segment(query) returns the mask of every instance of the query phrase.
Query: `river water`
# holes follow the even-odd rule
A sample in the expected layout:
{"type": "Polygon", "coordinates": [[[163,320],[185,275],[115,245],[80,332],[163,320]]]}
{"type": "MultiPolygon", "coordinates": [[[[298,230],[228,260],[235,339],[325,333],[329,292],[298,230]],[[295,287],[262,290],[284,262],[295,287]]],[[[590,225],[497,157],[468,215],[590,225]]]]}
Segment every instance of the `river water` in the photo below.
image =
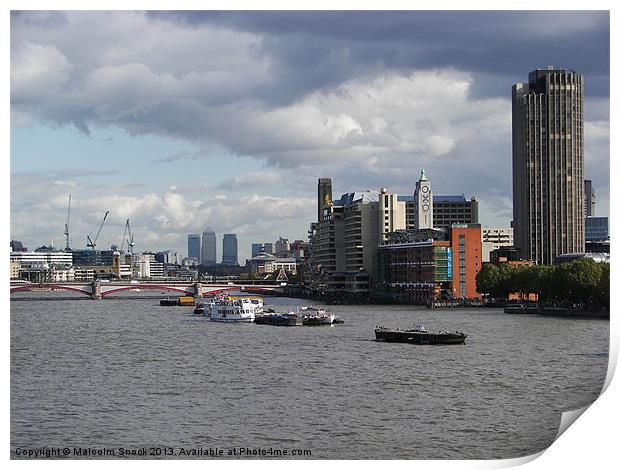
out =
{"type": "MultiPolygon", "coordinates": [[[[120,448],[164,455],[171,450],[154,451],[150,448],[173,448],[171,458],[179,458],[180,448],[193,451],[224,450],[223,459],[231,449],[311,451],[311,459],[468,459],[511,458],[531,454],[549,446],[556,435],[562,411],[577,409],[596,400],[608,370],[609,321],[543,317],[536,315],[509,315],[494,309],[429,310],[410,306],[335,306],[330,309],[345,320],[345,324],[323,327],[276,327],[252,324],[221,324],[191,314],[192,307],[159,307],[158,298],[58,299],[66,293],[25,293],[11,295],[11,457],[20,458],[24,449],[73,447],[113,450],[118,457],[120,448]],[[405,327],[420,321],[430,330],[459,330],[469,335],[465,346],[421,346],[375,342],[373,330],[376,325],[405,327]]],[[[309,302],[284,298],[266,298],[266,304],[280,310],[309,302]]]]}

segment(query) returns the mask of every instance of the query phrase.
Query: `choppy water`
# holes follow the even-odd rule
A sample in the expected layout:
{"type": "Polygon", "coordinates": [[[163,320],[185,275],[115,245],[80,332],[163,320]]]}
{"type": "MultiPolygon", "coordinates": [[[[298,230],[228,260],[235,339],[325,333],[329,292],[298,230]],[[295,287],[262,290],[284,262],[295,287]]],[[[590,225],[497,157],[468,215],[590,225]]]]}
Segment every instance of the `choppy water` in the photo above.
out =
{"type": "MultiPolygon", "coordinates": [[[[58,293],[15,294],[11,303],[11,450],[13,458],[17,449],[72,447],[141,449],[157,446],[179,448],[198,449],[248,447],[254,449],[310,449],[314,458],[432,459],[437,458],[508,458],[531,454],[549,446],[556,434],[562,411],[579,408],[595,400],[604,382],[608,363],[609,321],[539,317],[535,315],[507,315],[499,310],[435,310],[406,306],[336,306],[331,308],[347,322],[333,327],[275,327],[251,324],[220,324],[190,314],[190,307],[159,307],[157,299],[52,300],[58,293]],[[470,335],[465,346],[420,346],[374,342],[375,325],[404,327],[422,321],[429,330],[460,330],[470,335]],[[17,300],[19,295],[42,300],[17,300]]],[[[305,303],[299,300],[280,298],[266,301],[281,306],[305,303]]]]}

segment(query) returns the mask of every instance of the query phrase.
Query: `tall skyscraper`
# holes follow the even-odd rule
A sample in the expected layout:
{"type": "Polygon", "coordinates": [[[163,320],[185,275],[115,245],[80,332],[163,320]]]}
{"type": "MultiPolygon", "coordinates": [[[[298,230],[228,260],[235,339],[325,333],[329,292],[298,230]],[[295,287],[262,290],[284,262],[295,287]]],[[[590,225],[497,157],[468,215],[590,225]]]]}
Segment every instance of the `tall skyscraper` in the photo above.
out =
{"type": "Polygon", "coordinates": [[[556,69],[550,66],[546,69],[538,69],[529,73],[528,83],[516,83],[512,88],[513,176],[513,214],[515,246],[520,250],[521,256],[545,264],[553,264],[559,254],[584,252],[584,199],[583,110],[583,77],[572,70],[556,69]]]}
{"type": "Polygon", "coordinates": [[[325,208],[332,205],[332,183],[331,178],[318,178],[318,210],[317,221],[321,222],[323,218],[323,212],[325,208]]]}
{"type": "Polygon", "coordinates": [[[200,261],[202,265],[211,265],[216,264],[217,260],[216,253],[216,243],[217,245],[216,235],[213,229],[208,227],[202,232],[202,241],[201,256],[200,261]]]}
{"type": "Polygon", "coordinates": [[[595,205],[595,195],[593,186],[591,180],[584,180],[584,201],[585,217],[591,217],[595,215],[594,207],[595,205]]]}
{"type": "Polygon", "coordinates": [[[424,169],[423,171],[422,169],[420,178],[416,183],[416,187],[414,193],[414,216],[416,229],[424,229],[433,227],[433,201],[431,184],[426,177],[424,169]]]}
{"type": "Polygon", "coordinates": [[[238,266],[238,250],[237,239],[236,234],[223,234],[223,245],[222,264],[233,266],[238,266]]]}
{"type": "Polygon", "coordinates": [[[188,258],[193,258],[200,261],[201,249],[201,239],[200,234],[188,234],[188,258]]]}

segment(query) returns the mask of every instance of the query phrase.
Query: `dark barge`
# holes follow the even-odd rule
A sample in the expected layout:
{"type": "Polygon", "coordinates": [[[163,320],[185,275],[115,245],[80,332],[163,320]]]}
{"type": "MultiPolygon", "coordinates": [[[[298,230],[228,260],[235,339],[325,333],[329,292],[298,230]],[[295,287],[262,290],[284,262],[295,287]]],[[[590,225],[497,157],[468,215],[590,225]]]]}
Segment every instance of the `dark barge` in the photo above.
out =
{"type": "Polygon", "coordinates": [[[255,322],[257,324],[263,324],[275,326],[302,326],[303,322],[302,318],[293,313],[289,313],[287,314],[262,314],[256,315],[255,322]]]}
{"type": "Polygon", "coordinates": [[[504,308],[504,313],[513,314],[534,314],[539,313],[538,303],[509,303],[504,308]]]}
{"type": "Polygon", "coordinates": [[[446,345],[461,344],[465,344],[465,340],[467,335],[461,332],[429,332],[425,330],[423,326],[415,326],[411,329],[406,330],[396,329],[392,329],[378,326],[375,330],[376,341],[404,343],[420,345],[437,345],[442,344],[446,345]]]}

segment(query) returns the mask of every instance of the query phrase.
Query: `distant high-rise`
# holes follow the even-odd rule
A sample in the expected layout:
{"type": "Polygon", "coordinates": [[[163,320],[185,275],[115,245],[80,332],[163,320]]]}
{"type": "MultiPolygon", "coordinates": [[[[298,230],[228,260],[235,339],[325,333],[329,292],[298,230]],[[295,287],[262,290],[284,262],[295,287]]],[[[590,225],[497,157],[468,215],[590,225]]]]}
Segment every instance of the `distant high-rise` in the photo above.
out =
{"type": "Polygon", "coordinates": [[[557,255],[584,251],[584,191],[583,116],[583,77],[572,70],[557,70],[551,67],[530,72],[527,83],[518,83],[512,86],[513,192],[514,240],[523,257],[544,264],[553,264],[557,255]]]}
{"type": "Polygon", "coordinates": [[[251,254],[252,258],[256,256],[262,251],[264,250],[264,245],[261,243],[253,243],[251,246],[251,254]]]}
{"type": "Polygon", "coordinates": [[[217,252],[216,247],[217,242],[216,237],[214,230],[209,227],[203,231],[202,235],[202,239],[201,256],[200,261],[202,265],[211,265],[216,264],[217,260],[216,253],[217,252]]]}
{"type": "Polygon", "coordinates": [[[331,178],[318,178],[318,211],[317,220],[318,222],[322,221],[324,209],[332,205],[332,183],[331,178]]]}
{"type": "Polygon", "coordinates": [[[590,217],[586,217],[585,222],[585,238],[587,242],[598,241],[605,241],[609,239],[609,232],[608,217],[598,217],[592,216],[590,217]]]}
{"type": "Polygon", "coordinates": [[[223,234],[223,245],[222,264],[232,266],[238,266],[238,250],[237,239],[236,234],[223,234]]]}
{"type": "Polygon", "coordinates": [[[286,257],[288,252],[290,248],[290,245],[288,239],[285,239],[281,237],[279,237],[279,238],[274,244],[275,249],[275,253],[274,254],[279,257],[286,257]]]}
{"type": "Polygon", "coordinates": [[[595,215],[595,195],[591,180],[584,180],[584,201],[585,217],[591,217],[595,215]]]}
{"type": "Polygon", "coordinates": [[[201,247],[201,239],[200,234],[188,234],[188,258],[193,258],[200,261],[201,247]]]}

